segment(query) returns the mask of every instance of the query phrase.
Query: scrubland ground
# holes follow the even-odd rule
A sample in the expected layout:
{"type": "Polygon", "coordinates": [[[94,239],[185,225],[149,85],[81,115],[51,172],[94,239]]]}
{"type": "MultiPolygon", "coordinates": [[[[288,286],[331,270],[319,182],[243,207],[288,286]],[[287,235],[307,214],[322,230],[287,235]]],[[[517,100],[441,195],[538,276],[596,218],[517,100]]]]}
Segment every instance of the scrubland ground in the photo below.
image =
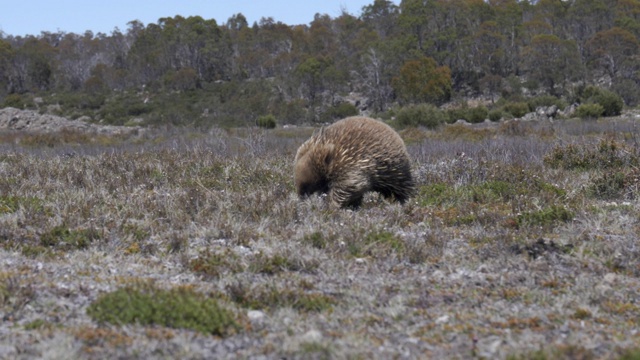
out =
{"type": "Polygon", "coordinates": [[[418,185],[416,196],[404,207],[370,194],[359,211],[329,209],[319,196],[300,201],[293,191],[292,162],[297,147],[310,135],[310,129],[241,130],[200,133],[145,133],[146,138],[96,138],[67,131],[49,139],[50,135],[2,134],[0,171],[0,358],[183,358],[344,358],[367,359],[408,358],[615,359],[640,357],[640,206],[636,200],[640,177],[640,134],[634,118],[630,116],[587,122],[573,120],[539,123],[510,122],[488,126],[450,125],[434,131],[415,129],[402,131],[411,155],[418,185]]]}

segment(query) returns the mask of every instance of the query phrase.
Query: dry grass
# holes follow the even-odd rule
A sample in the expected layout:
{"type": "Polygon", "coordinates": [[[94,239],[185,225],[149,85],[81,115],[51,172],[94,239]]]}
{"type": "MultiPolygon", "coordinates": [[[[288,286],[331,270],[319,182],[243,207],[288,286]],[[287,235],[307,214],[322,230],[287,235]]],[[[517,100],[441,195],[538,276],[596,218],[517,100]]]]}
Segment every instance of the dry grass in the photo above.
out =
{"type": "Polygon", "coordinates": [[[638,134],[631,119],[623,118],[599,122],[513,123],[490,127],[446,127],[436,131],[407,130],[419,194],[404,206],[390,203],[372,193],[359,211],[331,210],[319,196],[300,201],[293,191],[291,168],[296,147],[309,135],[308,129],[214,131],[208,134],[164,132],[146,138],[66,144],[23,145],[4,134],[0,161],[0,289],[0,358],[44,357],[103,358],[258,358],[528,358],[637,358],[640,347],[640,247],[640,207],[637,203],[638,134]],[[137,311],[161,319],[167,318],[147,295],[127,321],[94,320],[96,307],[118,308],[119,303],[107,303],[146,283],[153,283],[154,294],[187,294],[200,302],[186,298],[169,308],[197,318],[200,304],[211,300],[232,318],[233,329],[207,330],[172,320],[170,327],[134,316],[137,311]]]}

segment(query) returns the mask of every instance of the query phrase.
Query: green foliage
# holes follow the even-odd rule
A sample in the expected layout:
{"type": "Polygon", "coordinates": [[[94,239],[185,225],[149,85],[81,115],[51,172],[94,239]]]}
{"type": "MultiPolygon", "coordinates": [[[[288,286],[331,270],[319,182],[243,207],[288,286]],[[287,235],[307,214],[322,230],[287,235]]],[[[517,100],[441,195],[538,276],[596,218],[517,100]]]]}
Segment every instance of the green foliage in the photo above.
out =
{"type": "Polygon", "coordinates": [[[619,359],[620,360],[640,360],[640,349],[628,349],[630,350],[625,350],[623,354],[619,359]]]}
{"type": "Polygon", "coordinates": [[[73,113],[79,112],[88,116],[93,114],[91,111],[100,109],[106,103],[106,96],[101,93],[91,93],[69,92],[64,92],[53,95],[47,99],[48,103],[60,105],[61,106],[63,115],[69,115],[73,113]]]}
{"type": "Polygon", "coordinates": [[[455,188],[445,183],[440,182],[421,186],[418,191],[419,192],[418,199],[422,206],[443,206],[466,207],[468,203],[486,204],[499,203],[515,199],[519,196],[531,196],[534,194],[540,198],[546,198],[551,199],[562,198],[566,195],[566,191],[538,179],[527,179],[526,183],[521,179],[518,181],[510,181],[508,174],[504,173],[504,180],[500,179],[488,180],[479,184],[463,186],[455,188]]]}
{"type": "Polygon", "coordinates": [[[399,76],[393,78],[393,87],[399,95],[405,102],[414,103],[425,103],[441,104],[449,99],[452,91],[451,76],[451,72],[449,68],[445,66],[438,67],[434,58],[424,57],[418,60],[412,60],[405,63],[400,70],[399,76]]]}
{"type": "Polygon", "coordinates": [[[499,121],[500,120],[504,117],[504,113],[502,110],[494,109],[489,111],[487,116],[490,121],[495,122],[499,121]]]}
{"type": "Polygon", "coordinates": [[[624,78],[615,80],[612,86],[613,91],[621,96],[625,104],[630,107],[635,107],[640,104],[640,85],[633,79],[624,78]]]}
{"type": "Polygon", "coordinates": [[[318,265],[318,263],[313,261],[305,261],[307,262],[299,261],[295,256],[288,254],[279,254],[267,255],[260,253],[253,258],[248,270],[252,272],[268,275],[273,275],[287,271],[300,271],[313,272],[318,265]]]}
{"type": "Polygon", "coordinates": [[[526,212],[521,214],[516,217],[517,226],[539,226],[546,227],[551,226],[559,222],[567,222],[572,220],[574,216],[573,212],[567,209],[563,206],[553,205],[538,211],[526,212]]]}
{"type": "Polygon", "coordinates": [[[0,215],[7,213],[13,213],[22,207],[29,212],[40,212],[44,210],[43,202],[41,199],[33,197],[22,197],[10,195],[0,195],[0,215]]]}
{"type": "Polygon", "coordinates": [[[41,245],[51,247],[58,246],[64,249],[84,249],[88,247],[91,242],[100,238],[100,234],[93,229],[70,230],[69,228],[64,225],[59,225],[41,235],[40,240],[41,245]]]}
{"type": "Polygon", "coordinates": [[[168,72],[164,77],[164,83],[169,89],[181,91],[195,90],[196,88],[200,87],[200,80],[197,73],[195,69],[191,68],[183,68],[183,69],[168,72]]]}
{"type": "Polygon", "coordinates": [[[28,95],[14,94],[10,94],[6,96],[2,104],[2,107],[11,107],[19,109],[33,108],[34,106],[32,99],[28,95]]]}
{"type": "Polygon", "coordinates": [[[344,102],[337,105],[331,107],[324,112],[321,117],[321,122],[329,122],[338,119],[342,119],[350,116],[354,116],[359,114],[357,109],[352,103],[344,102]]]}
{"type": "Polygon", "coordinates": [[[526,65],[530,70],[529,79],[540,83],[550,94],[555,95],[557,92],[557,87],[568,79],[578,79],[582,65],[577,46],[576,41],[572,39],[561,38],[554,34],[540,34],[532,37],[528,46],[524,48],[523,53],[526,65]]]}
{"type": "Polygon", "coordinates": [[[272,129],[276,127],[276,119],[274,115],[271,114],[267,115],[259,116],[256,120],[256,125],[259,127],[268,129],[272,129]]]}
{"type": "Polygon", "coordinates": [[[51,328],[52,324],[42,319],[36,319],[24,325],[24,329],[27,330],[36,330],[46,328],[51,328]]]}
{"type": "Polygon", "coordinates": [[[193,271],[202,275],[208,278],[218,278],[226,272],[239,272],[241,269],[237,255],[231,251],[219,252],[212,252],[208,250],[203,252],[197,257],[189,261],[188,267],[193,271]]]}
{"type": "MultiPolygon", "coordinates": [[[[356,91],[368,98],[377,112],[384,112],[397,101],[401,104],[429,102],[438,105],[450,100],[453,94],[500,93],[511,100],[521,101],[523,85],[533,90],[542,85],[552,95],[567,95],[575,79],[593,84],[593,74],[609,73],[617,93],[632,107],[640,98],[639,86],[632,79],[637,66],[639,23],[632,15],[636,12],[633,4],[624,3],[606,7],[599,3],[568,2],[563,5],[545,2],[466,2],[455,4],[409,1],[396,5],[387,1],[377,1],[363,8],[362,16],[318,16],[307,31],[266,18],[250,27],[240,13],[221,26],[216,20],[193,16],[167,17],[146,25],[136,22],[125,32],[117,31],[109,35],[53,33],[0,40],[0,97],[4,105],[21,108],[34,106],[29,97],[78,97],[60,102],[61,114],[75,118],[86,115],[109,124],[127,124],[131,117],[143,117],[145,125],[252,126],[260,114],[271,113],[282,123],[326,122],[353,114],[353,108],[341,104],[334,107],[330,95],[356,91]],[[545,29],[538,29],[541,16],[547,18],[545,29]],[[152,104],[139,105],[148,95],[152,104]],[[586,65],[598,71],[584,72],[586,65]],[[579,31],[572,24],[582,24],[579,31]]],[[[603,106],[606,117],[618,113],[619,101],[606,94],[602,99],[588,100],[603,106]]],[[[544,103],[548,106],[552,98],[535,100],[529,104],[532,109],[544,103]]],[[[478,121],[479,113],[467,121],[478,121]]]]}
{"type": "Polygon", "coordinates": [[[337,80],[338,75],[333,61],[330,57],[322,56],[310,56],[298,65],[294,72],[302,84],[311,103],[315,103],[320,93],[328,88],[330,83],[337,80]]]}
{"type": "Polygon", "coordinates": [[[608,172],[593,180],[587,191],[595,198],[604,199],[609,199],[618,198],[622,196],[625,189],[625,174],[620,171],[616,171],[612,173],[608,172]]]}
{"type": "MultiPolygon", "coordinates": [[[[620,115],[624,105],[624,103],[621,97],[615,93],[611,91],[593,86],[589,86],[580,92],[580,100],[583,105],[590,105],[596,104],[601,106],[603,110],[600,115],[605,116],[615,116],[620,115]]],[[[595,112],[596,107],[591,106],[592,113],[595,112]]]]}
{"type": "Polygon", "coordinates": [[[327,241],[320,232],[314,232],[314,233],[307,235],[304,237],[304,241],[309,244],[313,247],[319,249],[324,249],[327,245],[327,241]]]}
{"type": "Polygon", "coordinates": [[[635,199],[640,185],[640,175],[637,167],[623,167],[621,168],[605,169],[604,172],[593,179],[587,189],[587,194],[595,198],[608,200],[611,199],[635,199]]]}
{"type": "Polygon", "coordinates": [[[528,103],[523,102],[508,102],[507,104],[503,105],[502,110],[503,108],[503,111],[511,115],[515,118],[519,118],[530,112],[530,108],[528,103]]]}
{"type": "Polygon", "coordinates": [[[133,96],[124,94],[112,99],[104,104],[98,112],[100,118],[108,124],[117,125],[123,125],[129,121],[133,117],[139,117],[152,111],[151,105],[145,104],[144,99],[137,96],[133,96]]]}
{"type": "Polygon", "coordinates": [[[195,291],[188,287],[178,287],[167,290],[160,289],[150,285],[128,286],[102,295],[87,307],[87,314],[95,321],[102,323],[110,323],[116,325],[136,324],[143,325],[155,325],[179,329],[191,329],[202,333],[223,336],[232,334],[239,328],[232,313],[220,306],[216,299],[208,297],[195,291]]]}
{"type": "Polygon", "coordinates": [[[429,205],[441,205],[451,199],[455,191],[452,187],[445,183],[435,183],[431,184],[427,184],[420,187],[418,191],[419,193],[419,198],[422,202],[422,206],[429,205]]]}
{"type": "Polygon", "coordinates": [[[0,311],[5,314],[11,314],[16,312],[21,309],[35,298],[37,294],[33,286],[21,284],[19,276],[12,273],[0,272],[0,311]]]}
{"type": "Polygon", "coordinates": [[[420,104],[416,105],[411,105],[400,108],[397,112],[395,123],[396,126],[401,129],[411,127],[423,126],[432,129],[436,128],[445,122],[445,116],[443,112],[433,105],[427,104],[420,104]]]}
{"type": "Polygon", "coordinates": [[[347,249],[350,255],[356,257],[363,257],[368,256],[375,257],[388,256],[389,253],[393,253],[403,256],[406,248],[403,241],[395,235],[387,231],[374,230],[363,235],[359,235],[349,239],[345,239],[347,249]]]}
{"type": "Polygon", "coordinates": [[[555,96],[549,95],[542,95],[529,99],[528,99],[527,103],[530,111],[534,111],[539,107],[544,107],[555,106],[559,109],[563,109],[566,107],[566,103],[561,99],[555,96]]]}
{"type": "Polygon", "coordinates": [[[602,105],[595,103],[588,103],[584,104],[580,104],[576,110],[576,115],[583,119],[596,119],[603,115],[605,110],[602,105]]]}
{"type": "Polygon", "coordinates": [[[468,118],[467,120],[472,123],[479,123],[483,122],[487,119],[488,115],[488,111],[486,107],[484,106],[476,106],[478,107],[471,108],[469,109],[468,118]]]}
{"type": "Polygon", "coordinates": [[[471,123],[480,123],[487,119],[489,115],[489,110],[483,105],[471,108],[465,106],[460,108],[452,109],[447,110],[448,123],[453,123],[460,119],[467,121],[471,123]]]}

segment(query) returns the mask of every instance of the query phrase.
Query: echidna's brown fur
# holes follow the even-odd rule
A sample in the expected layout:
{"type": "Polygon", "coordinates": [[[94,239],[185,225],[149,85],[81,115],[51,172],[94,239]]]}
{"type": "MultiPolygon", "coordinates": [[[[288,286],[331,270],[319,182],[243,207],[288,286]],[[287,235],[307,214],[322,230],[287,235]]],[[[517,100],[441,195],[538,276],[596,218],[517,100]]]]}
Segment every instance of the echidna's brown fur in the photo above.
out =
{"type": "Polygon", "coordinates": [[[314,133],[298,150],[295,158],[294,181],[299,196],[306,196],[318,192],[327,193],[332,206],[337,207],[357,207],[361,205],[363,195],[369,191],[379,192],[386,198],[394,198],[403,204],[412,194],[414,189],[414,181],[411,173],[409,157],[403,141],[397,133],[387,125],[379,121],[364,117],[351,117],[339,121],[314,133]]]}

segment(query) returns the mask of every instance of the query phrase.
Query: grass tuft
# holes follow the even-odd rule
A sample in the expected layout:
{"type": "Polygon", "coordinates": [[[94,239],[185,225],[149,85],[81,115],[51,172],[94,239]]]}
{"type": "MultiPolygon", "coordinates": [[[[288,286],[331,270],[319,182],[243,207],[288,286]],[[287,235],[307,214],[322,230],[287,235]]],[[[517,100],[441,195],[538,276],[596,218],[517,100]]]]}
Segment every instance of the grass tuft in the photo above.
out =
{"type": "Polygon", "coordinates": [[[219,305],[216,299],[210,298],[195,291],[188,287],[178,287],[167,290],[160,289],[152,286],[128,286],[102,295],[87,308],[87,314],[95,321],[102,323],[110,323],[116,325],[134,324],[145,325],[156,325],[180,329],[189,329],[208,334],[223,336],[231,334],[238,330],[238,325],[232,313],[219,305]]]}

